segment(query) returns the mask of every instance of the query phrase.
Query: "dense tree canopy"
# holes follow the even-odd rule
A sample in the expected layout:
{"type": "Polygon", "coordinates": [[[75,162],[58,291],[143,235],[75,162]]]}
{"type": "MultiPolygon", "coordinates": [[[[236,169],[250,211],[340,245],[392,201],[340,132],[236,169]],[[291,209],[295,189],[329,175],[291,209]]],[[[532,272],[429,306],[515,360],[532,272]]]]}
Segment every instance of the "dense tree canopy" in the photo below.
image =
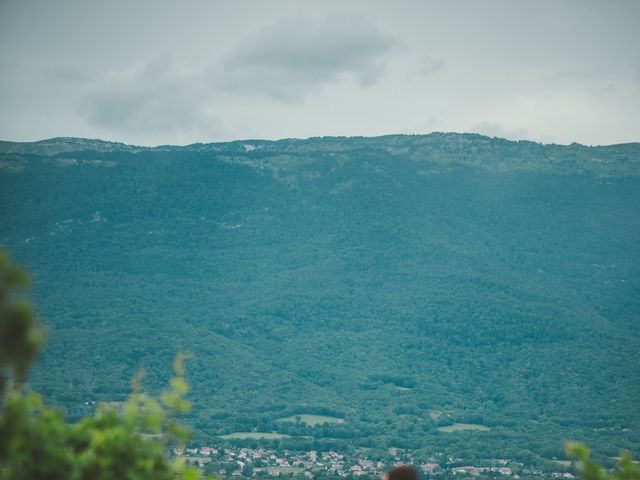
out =
{"type": "Polygon", "coordinates": [[[25,144],[0,143],[0,241],[31,271],[35,281],[33,297],[46,320],[50,338],[29,375],[29,384],[74,422],[93,412],[92,402],[124,402],[129,395],[131,378],[144,366],[149,392],[157,396],[165,385],[176,350],[194,352],[187,375],[194,409],[185,416],[197,444],[267,442],[222,436],[255,430],[289,435],[268,442],[289,448],[366,448],[383,455],[390,446],[470,458],[512,458],[530,464],[564,459],[563,442],[568,439],[591,444],[595,458],[609,463],[622,449],[640,453],[640,362],[634,361],[640,348],[640,144],[599,147],[548,145],[445,133],[433,135],[239,142],[173,147],[144,148],[91,140],[61,139],[25,144]],[[311,425],[281,419],[302,414],[334,416],[345,421],[311,425]],[[456,430],[455,424],[471,424],[485,428],[456,430]]]}
{"type": "MultiPolygon", "coordinates": [[[[171,442],[187,440],[188,432],[175,421],[175,414],[189,410],[190,404],[183,399],[187,391],[183,365],[184,356],[179,355],[174,362],[174,376],[159,402],[139,392],[139,377],[133,381],[134,392],[119,411],[107,405],[100,405],[95,414],[82,419],[74,424],[66,423],[60,410],[45,405],[40,396],[34,393],[26,394],[22,392],[21,383],[43,340],[43,329],[29,304],[12,296],[15,288],[25,289],[29,279],[23,270],[12,265],[6,252],[0,251],[0,367],[7,378],[3,378],[2,408],[0,418],[0,480],[155,480],[196,479],[201,476],[197,468],[189,468],[179,459],[172,461],[167,460],[167,447],[171,442]]],[[[628,453],[623,454],[619,464],[613,471],[608,472],[590,458],[589,450],[581,444],[566,444],[566,455],[578,458],[583,480],[640,480],[640,469],[628,453]]],[[[244,477],[252,475],[252,465],[246,465],[243,473],[244,477]]],[[[228,474],[238,466],[234,463],[229,466],[228,474]]],[[[296,415],[296,423],[302,418],[296,415]]]]}

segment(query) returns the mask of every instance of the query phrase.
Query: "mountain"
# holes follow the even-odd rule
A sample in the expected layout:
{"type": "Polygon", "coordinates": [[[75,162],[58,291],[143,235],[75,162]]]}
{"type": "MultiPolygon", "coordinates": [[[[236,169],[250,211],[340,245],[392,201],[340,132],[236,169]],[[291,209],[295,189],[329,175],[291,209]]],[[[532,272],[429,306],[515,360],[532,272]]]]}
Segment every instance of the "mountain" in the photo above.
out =
{"type": "Polygon", "coordinates": [[[0,243],[33,273],[33,298],[50,336],[29,384],[76,419],[88,410],[87,401],[121,401],[130,390],[130,380],[140,368],[145,368],[144,386],[156,392],[168,377],[172,357],[181,350],[193,353],[187,367],[194,410],[189,420],[199,441],[222,442],[218,435],[255,430],[292,435],[277,441],[284,446],[387,449],[392,446],[473,458],[515,458],[534,463],[561,456],[564,439],[588,441],[601,456],[616,456],[622,448],[640,453],[640,143],[597,147],[516,142],[470,134],[436,133],[430,135],[242,141],[147,148],[95,140],[60,138],[31,143],[0,142],[0,243]],[[312,425],[278,420],[307,413],[336,417],[340,422],[312,425]]]}

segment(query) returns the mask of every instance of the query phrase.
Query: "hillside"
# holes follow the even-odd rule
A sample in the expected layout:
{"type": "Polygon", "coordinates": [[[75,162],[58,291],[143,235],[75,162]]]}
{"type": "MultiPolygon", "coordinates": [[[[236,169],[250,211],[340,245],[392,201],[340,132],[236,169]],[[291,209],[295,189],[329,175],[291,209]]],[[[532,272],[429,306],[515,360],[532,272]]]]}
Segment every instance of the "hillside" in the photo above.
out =
{"type": "Polygon", "coordinates": [[[599,455],[614,456],[623,448],[640,453],[640,147],[640,143],[602,147],[546,145],[463,134],[236,142],[148,148],[94,140],[63,138],[31,143],[0,142],[0,243],[33,273],[35,303],[49,330],[49,340],[29,383],[75,418],[86,411],[85,401],[122,401],[136,370],[145,367],[145,384],[153,391],[166,381],[174,353],[184,349],[194,354],[187,367],[195,408],[190,420],[199,439],[216,442],[218,436],[254,430],[292,435],[283,445],[415,448],[481,458],[549,459],[561,456],[563,439],[586,440],[599,455]],[[312,424],[277,420],[301,414],[335,417],[341,421],[312,424]],[[455,423],[485,426],[456,432],[455,423]]]}

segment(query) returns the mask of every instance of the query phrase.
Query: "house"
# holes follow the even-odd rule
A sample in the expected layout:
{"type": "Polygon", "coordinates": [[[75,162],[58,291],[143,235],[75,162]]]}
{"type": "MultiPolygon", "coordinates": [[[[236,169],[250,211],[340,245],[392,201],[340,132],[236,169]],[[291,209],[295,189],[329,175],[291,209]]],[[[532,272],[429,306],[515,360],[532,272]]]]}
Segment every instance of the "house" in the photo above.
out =
{"type": "Polygon", "coordinates": [[[432,473],[440,469],[440,465],[436,463],[426,463],[421,465],[422,470],[426,473],[432,473]]]}
{"type": "Polygon", "coordinates": [[[365,473],[362,468],[358,465],[354,465],[349,469],[351,473],[355,476],[359,476],[364,474],[365,473]]]}
{"type": "Polygon", "coordinates": [[[456,467],[451,470],[456,474],[460,473],[475,476],[477,476],[484,470],[473,466],[465,466],[463,467],[456,467]]]}

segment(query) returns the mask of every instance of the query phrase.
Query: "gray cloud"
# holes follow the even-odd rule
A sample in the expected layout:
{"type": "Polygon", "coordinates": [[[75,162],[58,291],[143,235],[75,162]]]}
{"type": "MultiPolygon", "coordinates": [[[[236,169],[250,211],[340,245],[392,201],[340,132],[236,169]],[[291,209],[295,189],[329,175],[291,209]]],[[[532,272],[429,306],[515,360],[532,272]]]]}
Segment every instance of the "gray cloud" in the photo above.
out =
{"type": "Polygon", "coordinates": [[[217,75],[221,86],[230,92],[265,95],[277,100],[289,102],[299,102],[304,96],[345,77],[351,77],[362,86],[374,85],[385,72],[384,56],[400,46],[397,39],[366,20],[363,16],[350,13],[333,13],[320,17],[297,16],[283,19],[268,27],[264,28],[242,42],[226,56],[217,75]]]}
{"type": "Polygon", "coordinates": [[[43,77],[48,81],[55,83],[62,83],[80,85],[85,85],[92,80],[92,75],[85,70],[76,66],[68,64],[58,64],[51,67],[45,68],[43,72],[43,77]]]}
{"type": "Polygon", "coordinates": [[[93,125],[116,131],[130,131],[156,134],[184,131],[211,131],[213,118],[204,108],[208,94],[201,79],[200,72],[187,69],[176,64],[169,58],[160,57],[146,63],[140,63],[118,70],[109,70],[91,81],[82,93],[77,110],[93,125]]]}
{"type": "Polygon", "coordinates": [[[607,83],[591,90],[590,93],[593,96],[597,98],[609,94],[613,93],[615,91],[615,87],[613,83],[607,83]]]}
{"type": "Polygon", "coordinates": [[[424,55],[417,64],[415,69],[412,74],[425,76],[429,76],[442,70],[445,68],[445,62],[443,58],[437,58],[430,55],[424,55]]]}
{"type": "Polygon", "coordinates": [[[607,71],[605,68],[591,66],[586,68],[560,69],[547,76],[552,80],[567,81],[597,79],[606,75],[607,71]]]}

